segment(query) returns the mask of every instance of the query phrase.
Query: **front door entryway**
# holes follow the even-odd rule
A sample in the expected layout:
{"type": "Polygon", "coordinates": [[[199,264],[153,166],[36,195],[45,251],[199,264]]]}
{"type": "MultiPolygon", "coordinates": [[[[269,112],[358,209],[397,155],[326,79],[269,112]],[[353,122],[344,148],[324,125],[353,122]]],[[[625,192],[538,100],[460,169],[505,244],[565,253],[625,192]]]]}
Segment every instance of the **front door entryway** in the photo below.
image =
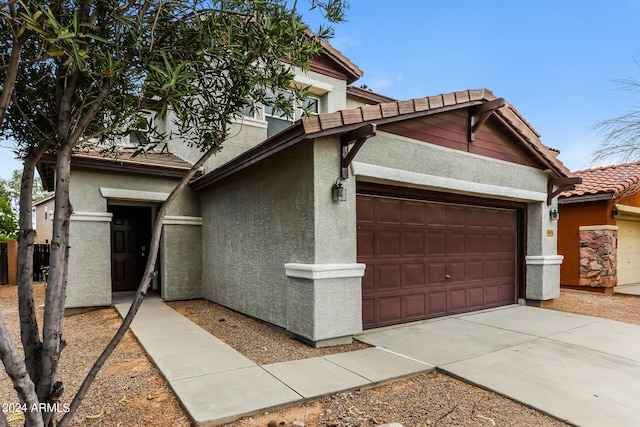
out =
{"type": "Polygon", "coordinates": [[[112,262],[111,271],[113,292],[132,291],[137,290],[144,272],[147,260],[151,231],[151,208],[147,207],[110,205],[108,209],[113,215],[111,229],[111,248],[112,262]]]}

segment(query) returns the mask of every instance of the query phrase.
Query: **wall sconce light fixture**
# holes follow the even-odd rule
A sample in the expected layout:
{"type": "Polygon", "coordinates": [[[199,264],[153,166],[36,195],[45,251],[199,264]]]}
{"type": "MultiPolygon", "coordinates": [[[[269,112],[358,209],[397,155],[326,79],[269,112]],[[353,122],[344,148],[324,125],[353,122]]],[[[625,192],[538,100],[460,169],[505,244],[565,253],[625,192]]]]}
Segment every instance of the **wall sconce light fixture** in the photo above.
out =
{"type": "Polygon", "coordinates": [[[619,218],[620,216],[620,211],[616,208],[614,207],[612,211],[612,217],[615,218],[619,218]]]}
{"type": "Polygon", "coordinates": [[[559,212],[557,208],[553,208],[549,213],[550,217],[550,220],[554,221],[558,221],[559,219],[559,212]]]}
{"type": "Polygon", "coordinates": [[[332,187],[332,198],[333,202],[344,201],[346,201],[346,188],[343,187],[342,183],[340,178],[338,178],[335,183],[332,187]]]}

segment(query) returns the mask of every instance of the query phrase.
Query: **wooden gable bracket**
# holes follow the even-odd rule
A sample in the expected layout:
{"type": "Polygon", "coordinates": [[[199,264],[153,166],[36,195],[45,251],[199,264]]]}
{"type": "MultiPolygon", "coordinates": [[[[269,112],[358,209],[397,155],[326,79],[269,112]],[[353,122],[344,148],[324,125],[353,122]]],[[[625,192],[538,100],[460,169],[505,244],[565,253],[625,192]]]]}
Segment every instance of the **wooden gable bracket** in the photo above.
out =
{"type": "Polygon", "coordinates": [[[473,142],[475,138],[475,133],[478,129],[491,115],[496,110],[504,106],[505,102],[505,98],[499,98],[484,103],[469,109],[468,141],[473,142]]]}
{"type": "Polygon", "coordinates": [[[561,192],[572,189],[573,186],[582,183],[582,177],[564,177],[562,178],[554,178],[548,180],[547,205],[550,206],[553,198],[560,194],[561,192]],[[557,186],[556,190],[553,189],[557,186]]]}
{"type": "Polygon", "coordinates": [[[350,165],[357,153],[368,138],[375,136],[376,132],[376,124],[372,123],[368,123],[358,128],[342,134],[341,139],[341,179],[347,179],[349,175],[348,170],[349,165],[350,165]],[[354,145],[349,150],[349,145],[354,141],[355,141],[354,145]]]}

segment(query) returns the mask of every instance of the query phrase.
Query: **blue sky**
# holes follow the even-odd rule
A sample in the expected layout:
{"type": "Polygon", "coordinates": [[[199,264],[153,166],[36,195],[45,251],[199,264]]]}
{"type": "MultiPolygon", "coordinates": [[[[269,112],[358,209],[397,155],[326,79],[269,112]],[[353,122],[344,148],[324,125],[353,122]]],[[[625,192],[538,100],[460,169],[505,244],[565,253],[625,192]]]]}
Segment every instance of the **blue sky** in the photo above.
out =
{"type": "MultiPolygon", "coordinates": [[[[365,72],[356,85],[365,84],[374,91],[399,99],[408,99],[468,89],[486,88],[513,105],[541,135],[542,142],[561,150],[560,159],[572,170],[591,167],[589,155],[598,145],[598,134],[593,128],[596,123],[640,107],[638,96],[620,89],[615,80],[640,77],[640,15],[640,0],[501,0],[470,1],[466,0],[351,0],[346,22],[337,26],[332,44],[365,72]]],[[[9,142],[0,141],[0,178],[5,179],[20,165],[14,161],[9,142]]],[[[315,28],[311,17],[309,23],[315,28]]]]}

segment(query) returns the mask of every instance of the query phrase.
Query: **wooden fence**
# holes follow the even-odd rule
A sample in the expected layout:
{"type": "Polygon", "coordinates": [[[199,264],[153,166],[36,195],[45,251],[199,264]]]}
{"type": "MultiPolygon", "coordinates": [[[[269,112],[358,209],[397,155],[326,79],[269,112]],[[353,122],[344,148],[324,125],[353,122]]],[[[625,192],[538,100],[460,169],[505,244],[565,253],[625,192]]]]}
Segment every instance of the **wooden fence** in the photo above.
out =
{"type": "Polygon", "coordinates": [[[48,269],[49,265],[50,255],[50,244],[34,244],[33,261],[33,281],[45,281],[46,279],[45,269],[48,269]]]}
{"type": "MultiPolygon", "coordinates": [[[[43,281],[46,279],[45,274],[46,269],[49,265],[50,251],[50,244],[34,244],[33,259],[33,281],[43,281]]],[[[9,262],[8,243],[0,243],[0,285],[9,284],[9,268],[10,270],[9,262]]]]}
{"type": "Polygon", "coordinates": [[[0,243],[0,285],[8,284],[8,254],[7,243],[0,243]]]}

